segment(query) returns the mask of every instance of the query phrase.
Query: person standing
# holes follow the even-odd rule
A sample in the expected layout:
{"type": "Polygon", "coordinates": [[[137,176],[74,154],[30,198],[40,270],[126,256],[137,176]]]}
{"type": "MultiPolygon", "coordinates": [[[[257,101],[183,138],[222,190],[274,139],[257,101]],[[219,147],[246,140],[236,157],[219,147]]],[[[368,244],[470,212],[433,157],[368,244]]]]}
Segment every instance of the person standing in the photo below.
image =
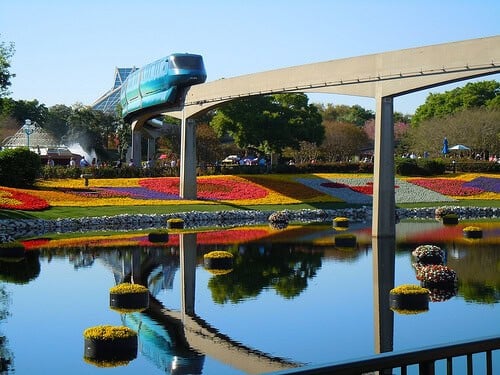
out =
{"type": "Polygon", "coordinates": [[[82,157],[82,159],[80,161],[80,167],[83,168],[88,167],[89,165],[88,161],[84,158],[86,157],[82,157]]]}

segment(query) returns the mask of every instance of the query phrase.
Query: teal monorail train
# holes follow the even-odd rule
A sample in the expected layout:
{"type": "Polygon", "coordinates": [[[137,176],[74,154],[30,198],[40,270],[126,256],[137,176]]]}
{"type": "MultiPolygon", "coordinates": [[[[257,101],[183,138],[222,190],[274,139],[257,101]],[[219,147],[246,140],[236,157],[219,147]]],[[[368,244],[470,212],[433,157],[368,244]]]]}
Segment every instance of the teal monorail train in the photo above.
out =
{"type": "Polygon", "coordinates": [[[166,104],[175,104],[180,88],[205,82],[207,76],[204,66],[202,56],[194,54],[182,53],[175,53],[147,65],[131,73],[123,83],[120,94],[120,102],[122,109],[122,116],[125,120],[134,112],[149,108],[154,106],[166,104]]]}

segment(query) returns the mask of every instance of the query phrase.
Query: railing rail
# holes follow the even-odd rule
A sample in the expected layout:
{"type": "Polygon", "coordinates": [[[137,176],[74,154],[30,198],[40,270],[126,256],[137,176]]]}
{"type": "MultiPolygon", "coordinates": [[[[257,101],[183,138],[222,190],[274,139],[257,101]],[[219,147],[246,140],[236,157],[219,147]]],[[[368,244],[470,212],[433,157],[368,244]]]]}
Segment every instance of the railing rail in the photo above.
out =
{"type": "MultiPolygon", "coordinates": [[[[309,366],[277,372],[273,375],[323,375],[327,374],[344,375],[349,375],[370,373],[377,371],[382,374],[393,374],[392,369],[399,369],[399,373],[403,375],[407,374],[409,366],[418,365],[418,373],[421,375],[431,375],[435,374],[435,361],[446,360],[446,374],[453,375],[454,367],[453,359],[459,357],[466,356],[466,374],[473,375],[473,354],[485,353],[485,368],[480,370],[477,375],[487,375],[500,374],[500,363],[497,363],[497,367],[493,373],[493,352],[500,349],[500,336],[464,341],[444,346],[434,346],[410,351],[393,352],[385,353],[349,362],[342,362],[318,366],[309,366]]],[[[464,373],[462,368],[460,374],[464,373]]]]}

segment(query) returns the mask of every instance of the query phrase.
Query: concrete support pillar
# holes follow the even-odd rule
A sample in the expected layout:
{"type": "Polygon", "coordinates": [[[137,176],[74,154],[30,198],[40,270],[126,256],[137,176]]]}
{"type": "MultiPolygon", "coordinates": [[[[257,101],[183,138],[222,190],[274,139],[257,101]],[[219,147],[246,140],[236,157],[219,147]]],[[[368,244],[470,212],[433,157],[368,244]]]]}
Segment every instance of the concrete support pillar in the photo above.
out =
{"type": "Polygon", "coordinates": [[[147,155],[146,160],[153,159],[155,159],[154,158],[156,151],[156,138],[154,137],[148,137],[148,144],[147,155]]]}
{"type": "Polygon", "coordinates": [[[141,155],[142,151],[141,147],[142,135],[142,125],[144,124],[140,124],[139,121],[133,121],[132,124],[132,154],[131,156],[133,160],[135,166],[140,167],[141,165],[141,155]]]}
{"type": "Polygon", "coordinates": [[[393,113],[393,97],[376,97],[375,139],[374,156],[373,206],[372,231],[372,236],[377,237],[387,236],[390,237],[395,237],[395,195],[394,180],[395,176],[394,167],[394,136],[393,113]]]}
{"type": "Polygon", "coordinates": [[[194,315],[195,309],[195,291],[196,257],[197,237],[196,233],[179,233],[180,257],[181,285],[181,309],[183,320],[185,315],[194,315]]]}
{"type": "Polygon", "coordinates": [[[180,169],[180,197],[184,199],[197,199],[196,171],[196,149],[195,126],[194,121],[186,119],[183,111],[183,116],[181,124],[181,146],[180,169]]]}

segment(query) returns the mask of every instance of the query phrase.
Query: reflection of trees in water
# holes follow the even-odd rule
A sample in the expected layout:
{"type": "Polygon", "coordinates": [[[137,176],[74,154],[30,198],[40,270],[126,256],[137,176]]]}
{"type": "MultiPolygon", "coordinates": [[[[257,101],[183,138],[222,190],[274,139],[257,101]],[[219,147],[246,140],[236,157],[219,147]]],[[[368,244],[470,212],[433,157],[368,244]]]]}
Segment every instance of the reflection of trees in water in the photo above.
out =
{"type": "MultiPolygon", "coordinates": [[[[39,251],[30,251],[25,253],[25,257],[18,259],[4,260],[0,261],[0,280],[4,282],[16,284],[26,284],[37,278],[40,273],[39,251]]],[[[0,374],[14,373],[13,364],[13,355],[7,346],[8,342],[7,338],[0,333],[0,374]]],[[[0,321],[5,320],[9,313],[8,309],[9,301],[9,296],[3,285],[0,285],[0,321]]]]}
{"type": "MultiPolygon", "coordinates": [[[[0,332],[0,374],[6,374],[13,371],[13,356],[11,352],[7,346],[8,342],[7,338],[0,332]]],[[[8,309],[9,301],[9,296],[3,285],[0,285],[0,321],[5,320],[9,313],[8,309]]]]}
{"type": "Polygon", "coordinates": [[[479,241],[475,241],[468,246],[461,244],[455,246],[460,250],[454,250],[459,256],[455,257],[450,255],[448,250],[447,265],[456,271],[458,276],[459,286],[458,294],[462,296],[465,300],[483,303],[496,303],[500,301],[500,274],[497,267],[500,262],[500,255],[497,245],[487,244],[483,244],[479,241]]]}
{"type": "Polygon", "coordinates": [[[291,244],[250,244],[244,247],[240,245],[239,250],[227,249],[234,254],[234,267],[231,273],[214,277],[209,280],[208,286],[212,293],[212,297],[215,302],[223,304],[229,301],[234,303],[250,297],[256,296],[265,288],[273,288],[281,295],[286,298],[294,298],[307,288],[307,280],[315,277],[317,271],[321,266],[322,253],[314,251],[299,251],[291,244]]]}
{"type": "MultiPolygon", "coordinates": [[[[441,243],[433,242],[431,243],[442,248],[446,253],[446,265],[457,273],[458,279],[458,295],[462,296],[466,301],[481,303],[496,303],[500,301],[500,274],[497,267],[500,262],[500,254],[498,251],[498,246],[493,244],[485,244],[478,240],[466,244],[462,243],[441,243]]],[[[410,253],[418,244],[406,244],[397,250],[406,251],[410,253]]]]}
{"type": "Polygon", "coordinates": [[[16,261],[0,261],[0,280],[10,283],[19,284],[26,284],[37,278],[40,272],[39,251],[28,251],[23,258],[16,261]]]}

